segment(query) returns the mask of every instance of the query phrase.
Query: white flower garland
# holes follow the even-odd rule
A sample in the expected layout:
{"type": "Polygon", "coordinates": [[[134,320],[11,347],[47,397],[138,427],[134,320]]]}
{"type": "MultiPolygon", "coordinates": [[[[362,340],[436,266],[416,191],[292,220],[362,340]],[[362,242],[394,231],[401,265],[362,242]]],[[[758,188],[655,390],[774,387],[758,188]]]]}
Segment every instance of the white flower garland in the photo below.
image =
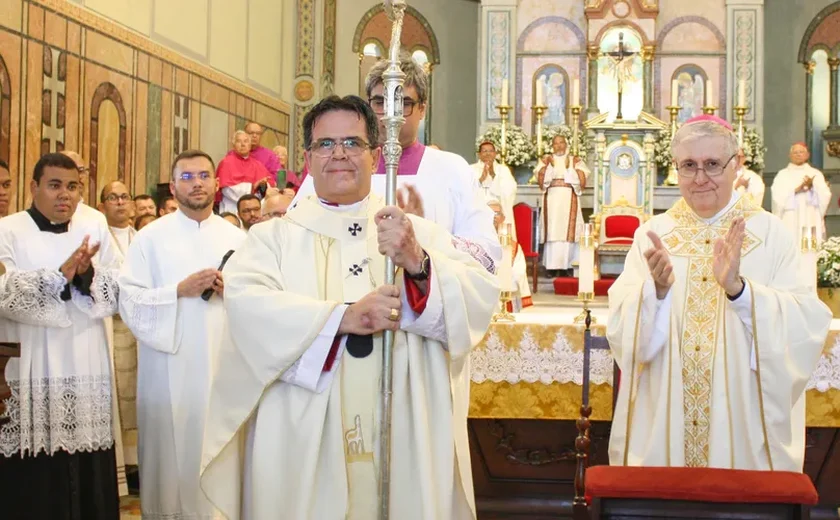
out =
{"type": "Polygon", "coordinates": [[[481,136],[476,141],[476,151],[482,142],[492,142],[504,163],[510,167],[514,168],[526,164],[533,159],[534,153],[534,146],[530,139],[525,133],[522,128],[516,125],[508,125],[506,139],[506,151],[503,157],[501,151],[501,126],[497,125],[491,127],[481,136]]]}

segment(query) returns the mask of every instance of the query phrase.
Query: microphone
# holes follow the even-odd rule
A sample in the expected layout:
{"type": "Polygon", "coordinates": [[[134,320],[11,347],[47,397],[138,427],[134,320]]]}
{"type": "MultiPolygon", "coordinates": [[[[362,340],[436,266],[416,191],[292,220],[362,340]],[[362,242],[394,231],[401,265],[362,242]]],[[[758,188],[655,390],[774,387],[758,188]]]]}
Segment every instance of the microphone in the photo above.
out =
{"type": "MultiPolygon", "coordinates": [[[[230,249],[224,256],[218,268],[219,271],[222,271],[226,263],[235,251],[230,249]]],[[[207,289],[202,293],[201,298],[205,301],[209,301],[214,292],[213,287],[207,289]]]]}

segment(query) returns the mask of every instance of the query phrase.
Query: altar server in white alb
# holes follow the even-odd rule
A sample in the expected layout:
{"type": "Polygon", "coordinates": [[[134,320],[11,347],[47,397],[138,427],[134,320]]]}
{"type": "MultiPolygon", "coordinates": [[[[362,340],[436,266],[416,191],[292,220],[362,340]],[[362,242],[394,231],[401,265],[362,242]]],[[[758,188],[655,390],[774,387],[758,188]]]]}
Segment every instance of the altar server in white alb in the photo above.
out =
{"type": "MultiPolygon", "coordinates": [[[[403,53],[400,57],[400,68],[406,75],[403,93],[405,122],[401,128],[399,139],[402,150],[398,168],[397,186],[404,193],[408,187],[415,189],[407,194],[422,204],[402,205],[407,211],[437,223],[454,236],[455,246],[477,258],[490,272],[495,272],[495,266],[501,258],[501,249],[492,224],[492,217],[469,164],[459,155],[424,146],[418,139],[419,128],[426,115],[429,83],[427,73],[409,54],[403,53]]],[[[384,115],[384,88],[382,76],[388,66],[388,60],[380,60],[370,71],[366,79],[366,91],[370,105],[380,120],[380,139],[384,140],[385,130],[381,119],[384,115]]],[[[372,181],[372,192],[385,197],[385,159],[380,157],[372,181]]],[[[297,194],[294,203],[314,193],[313,180],[307,176],[297,194]]]]}
{"type": "Polygon", "coordinates": [[[137,401],[141,503],[144,520],[215,519],[213,509],[199,488],[201,442],[210,383],[224,324],[223,290],[224,278],[218,268],[227,252],[238,249],[246,234],[211,211],[217,184],[212,159],[203,151],[189,150],[178,155],[173,164],[170,188],[178,203],[179,209],[154,221],[138,232],[129,248],[120,278],[120,314],[139,342],[137,401]]]}
{"type": "Polygon", "coordinates": [[[545,192],[542,211],[541,242],[544,243],[543,262],[547,270],[564,270],[566,275],[570,275],[572,264],[577,258],[577,240],[582,233],[584,223],[579,199],[586,186],[589,170],[584,161],[568,152],[568,145],[565,137],[557,134],[552,141],[552,153],[545,156],[535,169],[537,175],[538,183],[545,192]]]}
{"type": "Polygon", "coordinates": [[[805,447],[805,387],[820,358],[831,321],[831,312],[814,294],[800,268],[798,243],[778,218],[760,208],[752,199],[733,192],[733,180],[740,165],[737,138],[721,119],[686,122],[673,137],[672,153],[679,175],[680,198],[668,212],[653,217],[637,231],[622,274],[609,291],[608,339],[622,376],[609,446],[611,465],[711,467],[802,472],[805,447]]]}
{"type": "MultiPolygon", "coordinates": [[[[508,312],[518,312],[525,308],[533,305],[533,302],[527,275],[527,265],[523,250],[519,243],[514,239],[511,246],[513,252],[511,256],[512,262],[510,273],[511,273],[512,283],[509,287],[513,287],[512,301],[507,303],[508,312]]],[[[500,235],[507,232],[504,215],[501,204],[498,200],[488,200],[488,205],[494,213],[494,226],[500,235]]],[[[505,290],[504,281],[499,281],[502,285],[502,290],[505,290]]],[[[502,275],[501,265],[497,274],[502,275]]],[[[514,227],[512,224],[509,229],[512,231],[514,227]]]]}
{"type": "Polygon", "coordinates": [[[796,143],[791,147],[789,165],[777,173],[772,186],[772,210],[801,243],[801,238],[816,239],[817,245],[821,244],[825,237],[824,217],[831,200],[831,191],[826,182],[823,173],[808,164],[809,150],[804,143],[796,143]]]}
{"type": "Polygon", "coordinates": [[[507,166],[496,161],[497,153],[495,143],[486,140],[479,145],[479,161],[472,165],[475,176],[488,204],[492,201],[496,201],[501,204],[504,217],[503,224],[511,224],[512,236],[516,240],[516,231],[513,211],[513,207],[516,198],[517,184],[510,170],[507,166]]]}
{"type": "Polygon", "coordinates": [[[42,519],[90,520],[119,519],[112,405],[111,365],[104,320],[117,312],[117,272],[119,256],[105,222],[77,214],[82,186],[75,163],[64,154],[46,154],[36,163],[31,181],[32,207],[0,220],[0,260],[6,271],[0,278],[0,317],[4,319],[4,341],[20,341],[22,357],[10,360],[4,371],[13,395],[5,401],[9,422],[0,428],[0,515],[5,520],[42,519]]]}
{"type": "Polygon", "coordinates": [[[225,304],[230,331],[221,353],[212,391],[205,437],[202,489],[228,519],[271,520],[280,516],[301,520],[376,519],[380,500],[378,493],[379,389],[383,330],[394,330],[390,517],[405,520],[475,519],[475,510],[467,431],[470,352],[488,328],[499,291],[495,276],[469,255],[453,247],[451,236],[437,224],[405,213],[371,192],[371,172],[379,156],[376,116],[361,98],[330,96],[309,110],[303,124],[307,163],[317,194],[303,199],[282,218],[255,225],[226,270],[225,304]],[[385,257],[389,256],[399,268],[395,285],[383,285],[385,257]]]}
{"type": "Polygon", "coordinates": [[[739,194],[749,196],[758,205],[762,207],[766,188],[762,177],[758,173],[747,168],[746,166],[742,166],[738,171],[734,183],[734,188],[739,194]]]}

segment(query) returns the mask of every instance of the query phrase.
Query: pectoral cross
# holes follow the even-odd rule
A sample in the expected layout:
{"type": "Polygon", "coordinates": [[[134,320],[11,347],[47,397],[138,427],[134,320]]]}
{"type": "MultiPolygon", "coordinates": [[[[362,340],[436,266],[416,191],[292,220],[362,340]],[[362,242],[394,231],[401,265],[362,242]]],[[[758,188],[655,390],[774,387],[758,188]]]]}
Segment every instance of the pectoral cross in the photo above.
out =
{"type": "Polygon", "coordinates": [[[622,102],[624,81],[626,80],[625,76],[630,77],[631,75],[630,69],[632,62],[628,60],[639,53],[636,51],[629,51],[625,48],[623,32],[619,33],[619,41],[617,51],[609,52],[605,54],[612,59],[616,77],[618,84],[618,103],[616,120],[623,120],[622,109],[622,102]]]}

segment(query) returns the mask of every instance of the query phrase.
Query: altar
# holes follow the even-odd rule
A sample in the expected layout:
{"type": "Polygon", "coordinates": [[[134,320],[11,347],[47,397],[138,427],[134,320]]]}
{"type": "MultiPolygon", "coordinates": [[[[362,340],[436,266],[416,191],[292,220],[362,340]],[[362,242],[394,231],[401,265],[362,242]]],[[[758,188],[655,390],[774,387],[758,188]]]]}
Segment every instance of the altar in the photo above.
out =
{"type": "MultiPolygon", "coordinates": [[[[469,412],[469,427],[475,491],[480,518],[505,518],[504,511],[534,511],[536,517],[556,517],[570,514],[575,464],[575,422],[579,416],[582,376],[583,326],[572,322],[579,308],[538,305],[516,315],[516,323],[494,323],[471,355],[471,400],[469,412]]],[[[834,320],[819,365],[807,387],[805,472],[809,474],[817,487],[822,505],[836,509],[840,504],[840,401],[840,320],[834,320]]],[[[591,464],[608,464],[607,449],[612,411],[613,360],[607,351],[592,351],[590,400],[593,410],[591,464]]],[[[605,334],[606,308],[602,305],[592,311],[598,323],[593,326],[593,335],[605,334]]]]}

